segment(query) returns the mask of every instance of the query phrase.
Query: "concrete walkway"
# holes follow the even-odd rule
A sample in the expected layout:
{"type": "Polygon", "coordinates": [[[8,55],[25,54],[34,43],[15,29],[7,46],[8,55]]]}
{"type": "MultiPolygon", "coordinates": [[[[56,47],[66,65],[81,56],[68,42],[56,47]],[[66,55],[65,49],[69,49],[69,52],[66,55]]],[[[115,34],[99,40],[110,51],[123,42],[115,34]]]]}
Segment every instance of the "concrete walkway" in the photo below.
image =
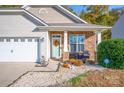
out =
{"type": "Polygon", "coordinates": [[[60,65],[59,71],[55,72],[30,72],[26,74],[20,78],[9,87],[58,87],[63,86],[63,82],[65,82],[71,78],[72,78],[81,74],[85,73],[86,71],[93,70],[99,70],[101,71],[105,69],[105,68],[95,65],[81,65],[83,66],[76,67],[73,70],[68,68],[64,68],[61,66],[60,65]]]}
{"type": "Polygon", "coordinates": [[[57,71],[59,62],[49,62],[49,65],[46,67],[35,67],[35,63],[24,63],[26,62],[22,63],[18,63],[11,62],[7,63],[0,63],[0,87],[4,87],[7,86],[12,83],[17,79],[24,74],[25,74],[31,71],[35,71],[48,72],[53,72],[57,71]]]}

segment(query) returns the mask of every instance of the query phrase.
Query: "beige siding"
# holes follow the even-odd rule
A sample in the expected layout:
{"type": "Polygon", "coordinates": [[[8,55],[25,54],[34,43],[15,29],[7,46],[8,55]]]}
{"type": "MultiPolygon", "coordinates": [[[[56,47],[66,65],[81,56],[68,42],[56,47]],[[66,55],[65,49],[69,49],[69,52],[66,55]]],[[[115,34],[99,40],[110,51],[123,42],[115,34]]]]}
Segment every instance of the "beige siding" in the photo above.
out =
{"type": "Polygon", "coordinates": [[[30,8],[28,8],[29,13],[30,12],[41,19],[47,23],[74,23],[74,21],[73,20],[69,18],[65,15],[51,6],[30,6],[30,8]]]}
{"type": "Polygon", "coordinates": [[[45,56],[46,59],[47,57],[47,49],[43,49],[47,47],[47,43],[48,39],[47,37],[48,31],[37,32],[33,32],[33,31],[37,26],[37,24],[32,23],[31,20],[30,20],[26,18],[22,15],[16,15],[12,14],[14,15],[0,15],[0,37],[40,37],[41,39],[44,38],[44,40],[45,41],[41,42],[41,51],[40,49],[41,53],[41,56],[45,56]]]}
{"type": "Polygon", "coordinates": [[[22,15],[16,15],[12,14],[14,15],[10,14],[12,15],[0,15],[0,37],[39,37],[43,35],[44,31],[42,33],[40,32],[34,32],[34,31],[37,26],[37,24],[35,24],[30,20],[26,18],[22,15]]]}

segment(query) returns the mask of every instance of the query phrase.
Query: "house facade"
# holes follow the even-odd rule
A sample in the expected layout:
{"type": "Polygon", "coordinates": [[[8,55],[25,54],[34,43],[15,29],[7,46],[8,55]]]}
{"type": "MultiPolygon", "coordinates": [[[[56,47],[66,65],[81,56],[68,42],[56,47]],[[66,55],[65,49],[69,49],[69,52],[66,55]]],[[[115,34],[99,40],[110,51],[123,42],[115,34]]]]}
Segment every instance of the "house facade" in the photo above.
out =
{"type": "Polygon", "coordinates": [[[123,32],[124,26],[123,27],[124,23],[124,13],[118,20],[112,28],[112,38],[124,38],[124,30],[123,32]]]}
{"type": "Polygon", "coordinates": [[[109,27],[98,25],[90,24],[85,21],[81,19],[77,16],[73,14],[61,6],[56,5],[52,6],[46,6],[38,5],[36,6],[30,5],[26,6],[24,6],[20,9],[0,9],[0,58],[0,62],[39,62],[43,57],[47,60],[52,59],[63,59],[64,61],[64,57],[69,53],[83,52],[84,50],[88,51],[90,55],[89,60],[95,60],[96,53],[96,49],[97,45],[101,42],[101,32],[105,30],[105,29],[109,29],[109,27]]]}

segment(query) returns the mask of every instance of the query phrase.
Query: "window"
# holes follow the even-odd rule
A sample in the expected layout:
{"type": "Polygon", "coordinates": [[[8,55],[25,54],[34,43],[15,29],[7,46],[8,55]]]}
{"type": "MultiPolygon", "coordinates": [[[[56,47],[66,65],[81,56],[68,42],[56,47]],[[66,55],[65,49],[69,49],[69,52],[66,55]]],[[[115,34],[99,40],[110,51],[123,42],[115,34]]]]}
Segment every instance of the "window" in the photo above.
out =
{"type": "Polygon", "coordinates": [[[39,39],[37,38],[35,38],[35,42],[39,42],[39,39]]]}
{"type": "Polygon", "coordinates": [[[30,38],[29,37],[28,42],[32,42],[32,38],[30,38]]]}
{"type": "Polygon", "coordinates": [[[25,42],[25,38],[21,38],[21,42],[25,42]]]}
{"type": "Polygon", "coordinates": [[[18,38],[14,38],[14,42],[18,42],[18,38]]]}
{"type": "Polygon", "coordinates": [[[80,34],[76,35],[70,35],[70,52],[80,52],[84,50],[84,44],[85,36],[80,34]]]}
{"type": "Polygon", "coordinates": [[[0,38],[0,42],[4,42],[4,38],[0,38]]]}
{"type": "Polygon", "coordinates": [[[6,38],[6,41],[9,42],[10,42],[10,38],[6,38]]]}

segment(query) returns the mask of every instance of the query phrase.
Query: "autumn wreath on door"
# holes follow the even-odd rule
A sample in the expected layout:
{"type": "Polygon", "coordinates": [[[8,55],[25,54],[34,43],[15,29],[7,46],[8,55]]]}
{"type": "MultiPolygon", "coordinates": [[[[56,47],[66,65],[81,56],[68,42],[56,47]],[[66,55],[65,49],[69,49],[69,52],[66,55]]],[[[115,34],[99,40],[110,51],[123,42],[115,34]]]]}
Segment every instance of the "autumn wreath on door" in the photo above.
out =
{"type": "Polygon", "coordinates": [[[58,40],[54,40],[53,43],[53,44],[56,48],[59,44],[59,41],[58,40]]]}

